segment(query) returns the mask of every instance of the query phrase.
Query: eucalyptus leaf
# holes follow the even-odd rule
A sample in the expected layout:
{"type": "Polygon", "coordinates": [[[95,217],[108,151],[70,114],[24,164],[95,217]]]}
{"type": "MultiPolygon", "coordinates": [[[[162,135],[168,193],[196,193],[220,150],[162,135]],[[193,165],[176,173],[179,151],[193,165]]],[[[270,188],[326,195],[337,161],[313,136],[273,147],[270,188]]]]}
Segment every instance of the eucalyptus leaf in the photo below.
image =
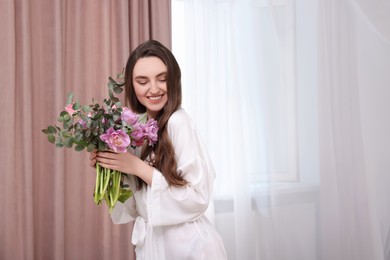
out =
{"type": "Polygon", "coordinates": [[[91,108],[89,106],[85,105],[82,106],[82,112],[83,110],[86,114],[87,113],[91,111],[91,108]]]}
{"type": "Polygon", "coordinates": [[[89,152],[92,152],[96,147],[96,145],[91,143],[91,145],[90,143],[87,147],[87,151],[89,152]]]}
{"type": "Polygon", "coordinates": [[[64,140],[64,144],[66,147],[71,148],[73,144],[73,138],[71,137],[69,137],[64,140]]]}
{"type": "Polygon", "coordinates": [[[80,104],[79,102],[75,102],[72,107],[74,110],[79,110],[81,105],[80,104]]]}
{"type": "Polygon", "coordinates": [[[75,142],[79,143],[82,139],[82,134],[81,133],[77,133],[74,139],[75,142]]]}
{"type": "Polygon", "coordinates": [[[96,136],[99,134],[98,129],[96,128],[94,128],[92,132],[93,135],[96,136]]]}
{"type": "Polygon", "coordinates": [[[92,136],[91,135],[91,130],[89,129],[88,128],[85,132],[85,136],[88,137],[92,136]]]}
{"type": "Polygon", "coordinates": [[[84,150],[85,147],[83,145],[77,144],[79,145],[76,145],[74,149],[76,150],[74,151],[80,151],[84,150]]]}
{"type": "Polygon", "coordinates": [[[98,146],[98,150],[103,151],[107,150],[107,146],[104,142],[99,140],[98,146]]]}
{"type": "Polygon", "coordinates": [[[54,144],[55,142],[55,136],[53,134],[49,134],[48,136],[48,140],[49,142],[54,144]]]}
{"type": "Polygon", "coordinates": [[[93,118],[95,120],[99,119],[104,113],[104,110],[103,109],[99,109],[93,118]]]}
{"type": "Polygon", "coordinates": [[[66,114],[62,117],[64,121],[69,121],[71,118],[69,114],[66,114]]]}
{"type": "Polygon", "coordinates": [[[68,92],[67,98],[66,105],[68,105],[72,103],[72,100],[74,96],[74,93],[70,92],[69,94],[68,92]]]}
{"type": "Polygon", "coordinates": [[[115,94],[118,94],[122,93],[123,89],[122,87],[118,86],[117,86],[113,88],[113,90],[115,94]]]}
{"type": "Polygon", "coordinates": [[[116,81],[111,77],[109,77],[109,83],[114,83],[112,84],[116,85],[116,81]]]}
{"type": "Polygon", "coordinates": [[[49,132],[47,133],[53,134],[57,133],[57,129],[56,128],[52,126],[48,126],[47,131],[49,132]]]}

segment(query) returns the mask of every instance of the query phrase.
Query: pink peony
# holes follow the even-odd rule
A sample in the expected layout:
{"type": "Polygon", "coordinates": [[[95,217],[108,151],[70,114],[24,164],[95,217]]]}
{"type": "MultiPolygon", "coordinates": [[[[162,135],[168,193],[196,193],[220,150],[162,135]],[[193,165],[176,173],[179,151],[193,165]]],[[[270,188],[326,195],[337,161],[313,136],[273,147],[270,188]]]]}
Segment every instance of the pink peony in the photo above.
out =
{"type": "Polygon", "coordinates": [[[158,138],[157,132],[158,134],[158,128],[157,121],[153,119],[150,119],[145,125],[143,130],[144,132],[145,137],[149,140],[149,144],[150,146],[157,142],[158,138]]]}
{"type": "Polygon", "coordinates": [[[130,144],[130,139],[128,135],[122,130],[120,129],[115,131],[113,127],[110,127],[104,134],[100,135],[100,139],[106,143],[110,149],[111,149],[116,152],[125,153],[127,150],[127,148],[130,144]]]}
{"type": "Polygon", "coordinates": [[[73,114],[77,112],[77,111],[73,109],[73,106],[74,102],[69,104],[65,107],[65,110],[68,114],[72,116],[73,114]]]}
{"type": "Polygon", "coordinates": [[[130,135],[131,135],[132,140],[131,141],[131,145],[134,146],[141,146],[143,143],[145,139],[145,137],[142,125],[140,124],[135,128],[133,128],[133,130],[130,135]]]}
{"type": "Polygon", "coordinates": [[[132,126],[138,124],[138,115],[133,112],[129,109],[125,107],[124,107],[122,112],[121,115],[121,119],[127,123],[127,125],[132,126]]]}

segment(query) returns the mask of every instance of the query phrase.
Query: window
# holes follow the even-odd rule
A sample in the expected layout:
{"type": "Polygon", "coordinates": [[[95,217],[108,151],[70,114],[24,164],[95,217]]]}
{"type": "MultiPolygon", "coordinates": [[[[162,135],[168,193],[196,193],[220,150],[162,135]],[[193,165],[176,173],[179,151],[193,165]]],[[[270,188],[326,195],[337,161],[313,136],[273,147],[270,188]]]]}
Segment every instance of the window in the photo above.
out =
{"type": "Polygon", "coordinates": [[[222,181],[219,191],[225,195],[234,185],[236,171],[241,171],[252,189],[256,189],[266,182],[300,182],[299,169],[299,135],[297,78],[295,1],[285,0],[266,1],[262,0],[252,1],[197,1],[175,0],[172,3],[173,51],[182,69],[183,79],[183,105],[195,120],[209,147],[217,172],[230,173],[229,183],[222,181]],[[237,120],[237,125],[225,122],[237,120]],[[230,161],[236,161],[236,166],[230,161]]]}

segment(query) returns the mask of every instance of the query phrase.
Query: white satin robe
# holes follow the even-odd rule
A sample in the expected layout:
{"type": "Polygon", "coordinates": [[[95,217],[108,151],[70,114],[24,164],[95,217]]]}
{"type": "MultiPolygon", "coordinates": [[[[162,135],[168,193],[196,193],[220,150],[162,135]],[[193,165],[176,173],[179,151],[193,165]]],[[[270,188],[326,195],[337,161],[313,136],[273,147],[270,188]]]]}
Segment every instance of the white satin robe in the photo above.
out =
{"type": "Polygon", "coordinates": [[[184,187],[170,187],[161,172],[154,168],[153,172],[152,185],[146,186],[140,190],[136,191],[133,176],[129,182],[130,188],[135,191],[134,195],[123,204],[119,202],[115,206],[111,215],[114,224],[122,224],[135,220],[132,238],[132,242],[136,248],[137,260],[173,260],[196,259],[220,260],[227,259],[222,239],[210,221],[204,214],[212,198],[213,184],[215,177],[214,169],[204,145],[197,130],[189,116],[183,109],[179,109],[169,118],[167,130],[176,154],[178,171],[189,184],[184,187]]]}

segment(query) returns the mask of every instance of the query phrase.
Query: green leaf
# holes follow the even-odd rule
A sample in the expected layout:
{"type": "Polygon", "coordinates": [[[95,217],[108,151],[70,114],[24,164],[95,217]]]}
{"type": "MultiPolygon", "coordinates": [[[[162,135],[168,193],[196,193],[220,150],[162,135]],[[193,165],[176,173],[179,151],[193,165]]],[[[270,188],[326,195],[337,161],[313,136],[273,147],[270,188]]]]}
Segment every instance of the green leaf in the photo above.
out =
{"type": "Polygon", "coordinates": [[[73,144],[73,138],[71,137],[67,137],[69,138],[65,138],[64,143],[65,146],[69,148],[71,148],[73,144]]]}
{"type": "Polygon", "coordinates": [[[139,116],[139,122],[144,123],[146,123],[147,117],[147,113],[145,113],[139,116]]]}
{"type": "Polygon", "coordinates": [[[99,140],[98,146],[98,150],[103,151],[107,150],[107,146],[104,142],[99,140]]]}
{"type": "Polygon", "coordinates": [[[74,151],[80,151],[84,150],[85,147],[83,145],[77,144],[79,145],[76,145],[74,149],[76,150],[74,151]]]}
{"type": "Polygon", "coordinates": [[[49,132],[47,133],[53,134],[57,133],[57,129],[56,128],[52,126],[48,126],[47,131],[49,132]]]}
{"type": "Polygon", "coordinates": [[[60,116],[58,119],[59,122],[64,122],[64,117],[60,116]]]}
{"type": "Polygon", "coordinates": [[[78,142],[77,143],[81,141],[82,139],[82,134],[81,133],[77,133],[74,139],[74,142],[78,142]]]}
{"type": "Polygon", "coordinates": [[[75,102],[72,107],[74,110],[79,110],[81,106],[79,102],[75,102]]]}
{"type": "Polygon", "coordinates": [[[96,120],[100,118],[104,113],[104,109],[99,109],[93,118],[93,120],[96,120]]]}
{"type": "Polygon", "coordinates": [[[71,118],[69,114],[66,114],[62,117],[64,121],[69,121],[71,118]]]}
{"type": "Polygon", "coordinates": [[[120,192],[120,196],[118,198],[118,202],[119,200],[122,204],[123,203],[134,194],[133,193],[131,190],[124,189],[122,188],[120,192]]]}
{"type": "Polygon", "coordinates": [[[91,130],[89,129],[88,128],[85,132],[85,136],[88,137],[92,136],[91,135],[91,130]]]}
{"type": "Polygon", "coordinates": [[[96,147],[96,145],[91,143],[91,145],[90,143],[87,147],[87,151],[89,152],[92,152],[96,147]]]}
{"type": "Polygon", "coordinates": [[[58,142],[56,143],[56,147],[61,148],[63,147],[63,144],[58,142]]]}
{"type": "Polygon", "coordinates": [[[42,129],[42,132],[46,134],[48,134],[49,133],[47,129],[42,129]]]}
{"type": "Polygon", "coordinates": [[[125,74],[124,71],[124,67],[123,70],[119,73],[117,75],[117,79],[124,79],[125,74]]]}
{"type": "Polygon", "coordinates": [[[87,113],[91,111],[91,108],[89,106],[85,105],[83,106],[82,107],[82,112],[83,110],[86,114],[87,113]]]}
{"type": "Polygon", "coordinates": [[[119,102],[119,99],[115,97],[112,90],[110,88],[109,93],[109,95],[110,99],[114,102],[119,102]]]}
{"type": "Polygon", "coordinates": [[[111,77],[109,77],[109,83],[114,83],[112,84],[116,85],[116,81],[111,77]]]}
{"type": "Polygon", "coordinates": [[[122,93],[123,89],[121,86],[117,86],[113,88],[113,90],[115,94],[118,94],[122,93]]]}
{"type": "Polygon", "coordinates": [[[67,114],[69,113],[66,111],[62,111],[60,114],[61,118],[62,117],[67,114]]]}
{"type": "Polygon", "coordinates": [[[67,98],[66,105],[68,105],[72,103],[72,100],[74,96],[74,93],[70,92],[69,94],[68,92],[67,98]]]}
{"type": "Polygon", "coordinates": [[[55,136],[53,134],[49,134],[48,136],[48,140],[49,142],[54,144],[55,142],[55,136]]]}

